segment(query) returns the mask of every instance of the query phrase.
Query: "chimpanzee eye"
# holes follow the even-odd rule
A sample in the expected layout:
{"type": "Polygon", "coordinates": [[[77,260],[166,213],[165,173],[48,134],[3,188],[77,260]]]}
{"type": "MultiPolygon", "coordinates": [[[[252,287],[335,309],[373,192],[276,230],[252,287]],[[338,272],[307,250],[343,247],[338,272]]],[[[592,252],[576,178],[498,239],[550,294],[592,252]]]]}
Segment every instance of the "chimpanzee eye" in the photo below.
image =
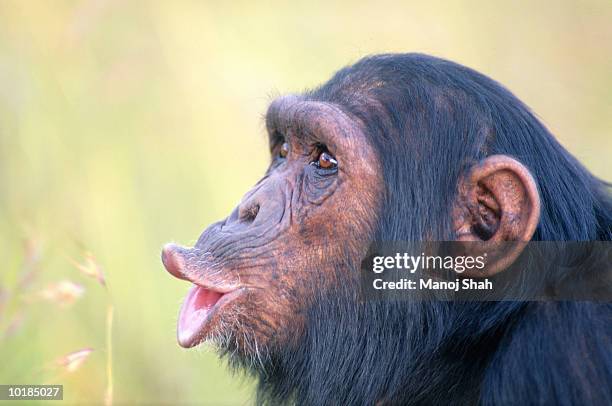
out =
{"type": "Polygon", "coordinates": [[[326,152],[322,152],[319,158],[318,162],[318,166],[324,169],[329,169],[333,168],[337,166],[337,162],[335,158],[330,154],[326,152]]]}
{"type": "Polygon", "coordinates": [[[310,163],[321,169],[334,169],[337,167],[338,163],[334,156],[330,154],[325,146],[318,146],[318,155],[315,161],[310,163]]]}
{"type": "Polygon", "coordinates": [[[281,146],[279,152],[279,156],[282,158],[286,158],[288,154],[289,150],[289,144],[286,142],[284,142],[281,146]]]}

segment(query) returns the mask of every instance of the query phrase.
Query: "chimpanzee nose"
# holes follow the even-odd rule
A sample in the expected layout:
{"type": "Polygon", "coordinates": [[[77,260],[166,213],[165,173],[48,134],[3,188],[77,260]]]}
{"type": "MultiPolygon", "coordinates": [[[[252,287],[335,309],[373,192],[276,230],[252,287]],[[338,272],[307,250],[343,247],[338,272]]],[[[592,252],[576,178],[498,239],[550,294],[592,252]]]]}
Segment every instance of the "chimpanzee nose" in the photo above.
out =
{"type": "Polygon", "coordinates": [[[225,221],[223,227],[224,231],[236,230],[234,231],[246,230],[247,228],[264,226],[279,222],[285,211],[285,200],[283,199],[285,195],[281,189],[286,183],[270,178],[266,178],[255,186],[257,187],[248,193],[237,206],[225,221]]]}
{"type": "Polygon", "coordinates": [[[185,269],[185,258],[183,254],[186,248],[177,245],[172,243],[168,243],[163,247],[162,252],[162,261],[164,266],[168,272],[179,279],[188,280],[184,273],[185,269]]]}

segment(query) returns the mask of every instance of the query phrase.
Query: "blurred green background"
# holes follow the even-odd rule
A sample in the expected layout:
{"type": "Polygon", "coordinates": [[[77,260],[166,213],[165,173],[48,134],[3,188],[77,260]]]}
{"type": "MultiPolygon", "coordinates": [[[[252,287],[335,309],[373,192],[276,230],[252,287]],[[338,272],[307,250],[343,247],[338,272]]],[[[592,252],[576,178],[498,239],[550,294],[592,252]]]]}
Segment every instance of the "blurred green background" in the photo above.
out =
{"type": "Polygon", "coordinates": [[[273,96],[316,86],[344,65],[370,53],[418,51],[445,57],[472,67],[501,81],[532,107],[566,147],[600,177],[612,180],[612,1],[575,2],[401,2],[326,2],[288,3],[90,0],[86,1],[0,0],[0,353],[0,383],[64,383],[66,399],[73,402],[104,402],[108,376],[112,376],[114,403],[165,403],[247,404],[252,402],[252,381],[230,375],[210,349],[181,350],[175,342],[175,321],[187,285],[168,276],[158,259],[162,243],[172,240],[192,245],[206,225],[224,216],[265,170],[267,156],[262,115],[273,96]],[[112,327],[112,371],[108,370],[107,314],[110,306],[115,309],[112,327]],[[103,271],[108,289],[85,274],[103,271]],[[86,348],[81,357],[66,355],[86,348]]]}

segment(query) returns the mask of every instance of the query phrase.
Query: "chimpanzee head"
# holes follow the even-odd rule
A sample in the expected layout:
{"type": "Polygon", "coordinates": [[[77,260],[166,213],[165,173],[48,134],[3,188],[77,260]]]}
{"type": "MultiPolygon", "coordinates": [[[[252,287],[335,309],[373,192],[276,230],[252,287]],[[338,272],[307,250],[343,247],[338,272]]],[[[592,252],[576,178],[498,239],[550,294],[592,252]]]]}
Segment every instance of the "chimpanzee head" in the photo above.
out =
{"type": "Polygon", "coordinates": [[[267,347],[271,339],[286,342],[304,329],[303,312],[311,303],[314,289],[326,289],[340,277],[334,270],[349,260],[358,260],[373,237],[374,227],[384,191],[378,157],[368,142],[362,125],[338,105],[299,97],[285,97],[271,104],[267,117],[271,156],[271,162],[267,172],[226,219],[210,226],[200,237],[194,248],[184,248],[171,244],[163,249],[163,262],[171,274],[194,283],[181,310],[178,326],[179,345],[190,348],[206,338],[250,352],[267,347]]]}
{"type": "MultiPolygon", "coordinates": [[[[594,206],[587,195],[574,194],[555,201],[558,188],[571,176],[591,182],[585,170],[568,155],[521,102],[497,83],[472,70],[444,60],[416,54],[372,56],[339,71],[325,85],[302,95],[282,97],[271,104],[266,116],[271,159],[267,172],[227,218],[208,227],[192,249],[168,243],[163,249],[162,260],[168,272],[193,284],[181,309],[178,324],[178,341],[182,347],[192,347],[207,339],[239,359],[262,363],[261,368],[277,368],[289,352],[304,349],[306,339],[313,345],[340,340],[358,340],[346,334],[360,334],[356,329],[341,331],[342,320],[353,317],[358,325],[389,331],[395,307],[383,308],[360,319],[358,293],[358,267],[373,241],[528,241],[532,239],[598,238],[595,224],[602,211],[581,211],[580,207],[594,206]]],[[[520,253],[520,247],[489,265],[489,275],[504,271],[520,253]]],[[[419,316],[401,315],[414,318],[414,328],[419,330],[419,316]]]]}

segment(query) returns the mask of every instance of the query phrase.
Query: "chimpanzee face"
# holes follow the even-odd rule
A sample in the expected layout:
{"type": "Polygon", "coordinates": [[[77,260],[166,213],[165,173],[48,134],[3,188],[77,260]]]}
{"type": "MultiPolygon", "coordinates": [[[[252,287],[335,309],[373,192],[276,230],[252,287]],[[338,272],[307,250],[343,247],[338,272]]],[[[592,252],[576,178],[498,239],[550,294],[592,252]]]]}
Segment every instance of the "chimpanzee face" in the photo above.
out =
{"type": "Polygon", "coordinates": [[[223,348],[237,350],[246,354],[266,348],[274,340],[284,343],[302,330],[305,310],[311,305],[313,289],[326,289],[339,279],[336,269],[342,269],[343,258],[360,258],[364,255],[372,236],[382,190],[378,157],[368,143],[360,124],[335,105],[302,99],[294,96],[282,98],[272,103],[266,117],[272,158],[266,174],[245,196],[229,217],[206,228],[194,248],[186,248],[171,244],[165,245],[162,257],[165,266],[170,273],[193,284],[181,309],[178,324],[178,341],[182,347],[192,347],[205,340],[211,340],[223,348]]]}

